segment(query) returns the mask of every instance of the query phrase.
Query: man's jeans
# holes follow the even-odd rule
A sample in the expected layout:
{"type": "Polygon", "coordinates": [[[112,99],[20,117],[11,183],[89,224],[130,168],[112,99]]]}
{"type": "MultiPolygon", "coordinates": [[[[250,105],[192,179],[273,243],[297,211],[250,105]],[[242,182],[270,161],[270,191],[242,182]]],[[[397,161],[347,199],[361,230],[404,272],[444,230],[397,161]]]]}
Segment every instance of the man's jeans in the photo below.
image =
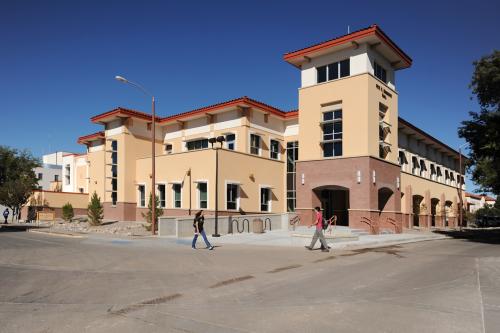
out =
{"type": "MultiPolygon", "coordinates": [[[[202,230],[199,234],[201,234],[207,247],[207,248],[212,246],[211,245],[209,242],[207,238],[204,230],[202,230]]],[[[198,234],[196,234],[195,234],[193,239],[192,242],[192,247],[194,248],[196,247],[196,243],[198,238],[198,234]]]]}
{"type": "Polygon", "coordinates": [[[310,245],[311,250],[313,247],[314,249],[315,244],[318,239],[318,237],[320,241],[322,246],[326,249],[328,249],[328,246],[324,237],[322,230],[320,230],[316,229],[310,245]]]}

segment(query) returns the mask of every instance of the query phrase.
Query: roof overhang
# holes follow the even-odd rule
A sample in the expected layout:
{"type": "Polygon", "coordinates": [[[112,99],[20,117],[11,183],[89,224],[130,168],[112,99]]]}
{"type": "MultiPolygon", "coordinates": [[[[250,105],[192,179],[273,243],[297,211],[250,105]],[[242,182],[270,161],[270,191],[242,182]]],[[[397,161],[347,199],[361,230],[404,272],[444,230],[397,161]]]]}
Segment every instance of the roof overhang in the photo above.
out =
{"type": "Polygon", "coordinates": [[[295,51],[284,54],[284,60],[293,65],[299,68],[305,62],[309,62],[311,58],[320,56],[328,53],[335,52],[345,49],[352,48],[357,48],[360,44],[365,43],[374,48],[387,59],[395,70],[403,69],[410,67],[412,63],[412,59],[401,49],[376,25],[371,26],[337,38],[295,51]]]}
{"type": "MultiPolygon", "coordinates": [[[[95,116],[91,118],[92,123],[104,124],[112,121],[118,119],[122,119],[133,118],[140,119],[148,121],[152,121],[152,116],[146,113],[134,110],[121,107],[119,107],[112,110],[95,116]]],[[[156,117],[156,121],[160,121],[160,117],[156,117]]]]}
{"type": "Polygon", "coordinates": [[[101,131],[96,133],[95,133],[84,136],[79,137],[77,141],[78,144],[90,144],[90,142],[98,140],[103,140],[105,137],[105,135],[103,131],[101,131]]]}

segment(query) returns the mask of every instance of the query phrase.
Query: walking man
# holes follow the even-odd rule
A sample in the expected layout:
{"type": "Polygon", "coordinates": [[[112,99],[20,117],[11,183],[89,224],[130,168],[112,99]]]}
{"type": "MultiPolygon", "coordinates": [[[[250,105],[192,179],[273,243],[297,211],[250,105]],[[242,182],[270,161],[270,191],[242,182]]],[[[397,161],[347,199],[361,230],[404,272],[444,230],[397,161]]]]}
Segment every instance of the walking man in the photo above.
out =
{"type": "Polygon", "coordinates": [[[316,216],[315,217],[315,221],[308,226],[308,228],[312,227],[313,225],[317,226],[315,228],[315,232],[311,242],[310,246],[305,246],[308,250],[312,250],[314,247],[317,240],[319,239],[322,246],[322,252],[329,252],[327,244],[322,231],[323,229],[323,218],[320,207],[315,207],[316,216]]]}
{"type": "Polygon", "coordinates": [[[9,209],[7,208],[6,208],[3,213],[4,219],[5,219],[4,224],[7,224],[8,222],[9,213],[9,209]]]}

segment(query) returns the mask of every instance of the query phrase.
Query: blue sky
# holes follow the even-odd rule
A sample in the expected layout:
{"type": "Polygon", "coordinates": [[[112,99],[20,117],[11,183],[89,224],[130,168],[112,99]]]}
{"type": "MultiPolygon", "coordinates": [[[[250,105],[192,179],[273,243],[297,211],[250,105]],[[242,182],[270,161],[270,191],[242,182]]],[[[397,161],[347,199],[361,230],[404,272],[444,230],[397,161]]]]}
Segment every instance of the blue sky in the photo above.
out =
{"type": "Polygon", "coordinates": [[[402,1],[315,1],[303,2],[281,1],[3,1],[0,5],[0,28],[2,39],[0,55],[0,110],[2,117],[0,144],[31,150],[37,156],[56,150],[83,152],[83,147],[76,144],[76,137],[98,131],[100,127],[89,122],[91,116],[122,106],[148,111],[151,102],[139,92],[112,79],[117,73],[141,83],[157,96],[157,113],[163,116],[188,110],[245,95],[286,110],[297,108],[297,89],[300,82],[299,71],[282,60],[283,54],[346,33],[349,24],[351,31],[377,23],[413,60],[413,67],[396,73],[400,116],[454,147],[463,143],[456,134],[460,121],[468,117],[468,111],[479,109],[468,88],[475,59],[500,48],[500,1],[413,1],[406,4],[402,1]]]}

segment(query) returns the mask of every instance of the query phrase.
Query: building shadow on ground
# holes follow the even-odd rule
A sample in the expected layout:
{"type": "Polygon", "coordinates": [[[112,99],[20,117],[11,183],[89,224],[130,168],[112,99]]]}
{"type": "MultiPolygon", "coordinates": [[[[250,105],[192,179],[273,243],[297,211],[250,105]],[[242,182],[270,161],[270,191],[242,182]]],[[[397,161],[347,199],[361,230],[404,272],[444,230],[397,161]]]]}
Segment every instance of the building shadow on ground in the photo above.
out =
{"type": "Polygon", "coordinates": [[[462,231],[454,230],[437,230],[433,232],[448,236],[453,238],[466,240],[472,242],[476,242],[490,244],[500,244],[500,229],[467,229],[462,231]]]}

